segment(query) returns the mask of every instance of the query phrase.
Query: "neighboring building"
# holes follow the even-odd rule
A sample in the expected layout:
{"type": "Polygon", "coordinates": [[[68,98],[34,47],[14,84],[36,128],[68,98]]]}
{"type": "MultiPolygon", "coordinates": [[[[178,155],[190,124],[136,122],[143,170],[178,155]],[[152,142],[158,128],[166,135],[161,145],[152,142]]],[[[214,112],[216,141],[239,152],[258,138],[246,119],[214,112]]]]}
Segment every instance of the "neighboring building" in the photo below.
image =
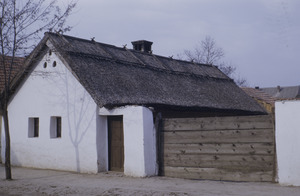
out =
{"type": "Polygon", "coordinates": [[[296,99],[300,99],[300,85],[296,86],[290,86],[284,87],[280,86],[267,88],[258,88],[262,91],[268,94],[274,98],[274,99],[279,100],[287,100],[296,99]]]}
{"type": "MultiPolygon", "coordinates": [[[[17,73],[21,71],[23,67],[23,65],[25,58],[21,57],[15,57],[13,61],[14,61],[11,72],[11,79],[12,81],[17,74],[17,73]]],[[[1,104],[2,98],[1,94],[5,87],[5,81],[3,61],[1,55],[0,58],[0,106],[1,104]]],[[[10,64],[12,60],[12,57],[8,56],[5,56],[6,69],[7,73],[9,70],[10,64]]],[[[2,115],[1,106],[0,108],[0,135],[1,137],[2,119],[2,115]]],[[[0,141],[0,153],[1,151],[1,139],[0,141]]],[[[1,155],[0,157],[0,163],[1,161],[1,155]]]]}
{"type": "MultiPolygon", "coordinates": [[[[19,72],[22,70],[25,58],[21,57],[14,57],[14,61],[11,72],[11,80],[15,79],[14,78],[17,74],[19,72]]],[[[3,90],[4,90],[5,86],[5,80],[2,58],[0,55],[0,95],[3,90]]],[[[11,61],[12,61],[12,57],[8,56],[5,56],[6,68],[7,73],[8,73],[11,61]]],[[[0,97],[0,104],[1,102],[1,95],[0,97]]]]}
{"type": "Polygon", "coordinates": [[[300,186],[300,141],[300,133],[299,129],[300,125],[300,100],[284,100],[280,101],[276,101],[275,105],[276,129],[276,146],[277,158],[278,178],[278,182],[283,185],[296,186],[300,186]]]}
{"type": "MultiPolygon", "coordinates": [[[[9,112],[11,136],[11,160],[13,165],[93,173],[110,170],[123,171],[126,175],[139,176],[156,175],[158,170],[157,155],[157,134],[154,120],[159,112],[163,117],[235,116],[246,115],[265,114],[265,110],[254,100],[242,91],[233,81],[220,71],[217,67],[172,59],[152,54],[151,49],[151,42],[145,41],[133,42],[134,50],[114,46],[68,36],[50,33],[46,33],[44,37],[25,62],[26,70],[15,79],[12,87],[15,93],[11,100],[8,108],[9,112]]],[[[4,135],[2,131],[2,146],[4,143],[4,135]]],[[[4,157],[4,149],[1,156],[4,157]]]]}
{"type": "Polygon", "coordinates": [[[243,88],[244,91],[256,100],[265,107],[268,112],[270,112],[269,108],[272,108],[273,113],[275,117],[275,133],[277,173],[277,181],[282,185],[296,186],[300,186],[300,151],[298,150],[300,146],[299,143],[300,134],[299,130],[300,122],[299,124],[300,112],[300,86],[290,86],[286,87],[276,86],[278,87],[262,88],[257,87],[255,88],[243,88]]]}
{"type": "Polygon", "coordinates": [[[274,113],[275,103],[275,98],[271,97],[272,96],[264,92],[258,88],[242,87],[242,90],[245,92],[254,99],[262,106],[265,108],[268,113],[274,113]]]}
{"type": "Polygon", "coordinates": [[[275,109],[275,101],[282,100],[295,100],[300,99],[300,86],[290,86],[286,87],[276,86],[278,87],[261,88],[257,87],[253,88],[243,87],[242,88],[247,94],[253,98],[265,108],[268,112],[269,113],[274,113],[275,109]]]}

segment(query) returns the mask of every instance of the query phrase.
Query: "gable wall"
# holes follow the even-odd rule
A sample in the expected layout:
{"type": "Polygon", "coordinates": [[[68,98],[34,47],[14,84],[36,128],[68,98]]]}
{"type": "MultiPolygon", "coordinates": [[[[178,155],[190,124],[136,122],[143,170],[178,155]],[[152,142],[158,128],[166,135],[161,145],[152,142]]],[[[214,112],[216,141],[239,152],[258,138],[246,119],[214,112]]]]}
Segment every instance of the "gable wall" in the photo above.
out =
{"type": "MultiPolygon", "coordinates": [[[[13,98],[8,108],[9,114],[11,138],[11,159],[12,165],[40,168],[44,168],[85,172],[97,172],[96,132],[96,110],[97,106],[91,97],[81,85],[63,64],[53,51],[51,57],[48,52],[35,68],[13,98]],[[62,138],[50,138],[50,120],[51,116],[60,116],[62,119],[62,138]],[[28,138],[29,118],[39,117],[39,137],[28,138]],[[51,66],[54,61],[56,61],[56,67],[51,66]],[[43,68],[46,61],[47,67],[43,68]]],[[[4,131],[2,131],[2,146],[5,145],[4,140],[4,131]]],[[[2,159],[4,162],[4,148],[2,147],[2,159]]]]}

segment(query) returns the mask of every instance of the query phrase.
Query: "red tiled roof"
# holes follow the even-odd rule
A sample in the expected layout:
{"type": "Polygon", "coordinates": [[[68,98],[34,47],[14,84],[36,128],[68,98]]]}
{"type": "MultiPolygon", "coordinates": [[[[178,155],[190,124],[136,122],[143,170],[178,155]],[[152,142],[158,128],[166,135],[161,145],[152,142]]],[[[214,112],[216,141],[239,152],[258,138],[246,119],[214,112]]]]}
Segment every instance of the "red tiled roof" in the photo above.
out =
{"type": "MultiPolygon", "coordinates": [[[[18,72],[22,69],[24,62],[25,58],[23,57],[16,57],[15,56],[14,61],[12,68],[11,80],[15,77],[18,72]]],[[[4,88],[5,84],[4,77],[3,65],[2,61],[2,57],[0,55],[0,91],[1,93],[4,88]]],[[[5,59],[5,68],[7,71],[8,72],[10,65],[10,63],[12,59],[12,57],[6,56],[5,59]]]]}
{"type": "Polygon", "coordinates": [[[275,99],[268,94],[259,89],[246,87],[242,87],[243,91],[253,98],[258,99],[256,100],[260,100],[273,105],[276,99],[275,99]]]}

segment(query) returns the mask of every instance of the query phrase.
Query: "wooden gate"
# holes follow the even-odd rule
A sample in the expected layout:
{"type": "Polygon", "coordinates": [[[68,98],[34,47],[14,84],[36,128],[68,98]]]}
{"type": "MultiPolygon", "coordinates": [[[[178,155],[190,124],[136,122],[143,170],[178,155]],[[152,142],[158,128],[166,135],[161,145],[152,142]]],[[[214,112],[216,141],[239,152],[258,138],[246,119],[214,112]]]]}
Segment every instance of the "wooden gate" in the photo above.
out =
{"type": "Polygon", "coordinates": [[[262,116],[223,117],[163,119],[163,126],[160,137],[160,166],[161,174],[166,176],[193,179],[226,180],[233,181],[274,181],[275,177],[275,164],[274,123],[270,116],[266,115],[262,116]]]}

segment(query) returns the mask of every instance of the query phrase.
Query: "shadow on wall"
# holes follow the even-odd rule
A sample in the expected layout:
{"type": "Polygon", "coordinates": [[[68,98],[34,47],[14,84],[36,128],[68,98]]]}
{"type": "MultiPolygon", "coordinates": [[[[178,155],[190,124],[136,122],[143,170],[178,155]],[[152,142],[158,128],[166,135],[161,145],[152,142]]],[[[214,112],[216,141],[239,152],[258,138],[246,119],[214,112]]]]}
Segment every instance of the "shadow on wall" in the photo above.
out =
{"type": "Polygon", "coordinates": [[[84,137],[87,133],[92,123],[95,119],[95,110],[93,110],[93,114],[91,116],[90,106],[93,104],[91,99],[85,90],[79,89],[78,93],[78,84],[71,83],[68,77],[68,72],[65,76],[65,97],[67,109],[67,117],[69,132],[69,137],[74,147],[75,154],[76,160],[76,171],[81,172],[80,158],[79,147],[84,137]]]}
{"type": "Polygon", "coordinates": [[[55,72],[54,71],[42,73],[44,79],[47,78],[50,86],[54,86],[58,92],[55,91],[51,92],[48,102],[59,99],[58,103],[53,102],[53,107],[59,107],[58,111],[63,111],[63,116],[64,115],[67,122],[64,123],[68,130],[68,134],[71,142],[74,148],[76,167],[76,172],[81,172],[80,153],[80,146],[85,136],[88,132],[93,121],[95,121],[96,112],[95,109],[90,109],[96,106],[92,99],[86,91],[65,66],[56,66],[55,72]]]}
{"type": "MultiPolygon", "coordinates": [[[[71,104],[67,103],[68,107],[67,106],[67,111],[68,115],[67,115],[69,131],[69,136],[72,143],[74,147],[76,158],[76,168],[77,172],[81,172],[80,168],[80,161],[79,146],[83,139],[85,135],[88,131],[93,121],[95,116],[95,111],[93,114],[91,118],[89,119],[85,119],[87,112],[89,108],[88,106],[90,101],[86,102],[84,98],[81,105],[71,104]],[[74,113],[73,126],[71,124],[71,118],[70,116],[74,113]],[[76,112],[78,108],[76,108],[77,106],[81,108],[80,109],[78,113],[76,112]],[[72,107],[73,106],[75,108],[71,109],[70,106],[72,107]]],[[[66,100],[71,101],[68,99],[69,97],[68,95],[66,100]]],[[[84,96],[85,98],[85,94],[84,92],[84,96]]]]}

